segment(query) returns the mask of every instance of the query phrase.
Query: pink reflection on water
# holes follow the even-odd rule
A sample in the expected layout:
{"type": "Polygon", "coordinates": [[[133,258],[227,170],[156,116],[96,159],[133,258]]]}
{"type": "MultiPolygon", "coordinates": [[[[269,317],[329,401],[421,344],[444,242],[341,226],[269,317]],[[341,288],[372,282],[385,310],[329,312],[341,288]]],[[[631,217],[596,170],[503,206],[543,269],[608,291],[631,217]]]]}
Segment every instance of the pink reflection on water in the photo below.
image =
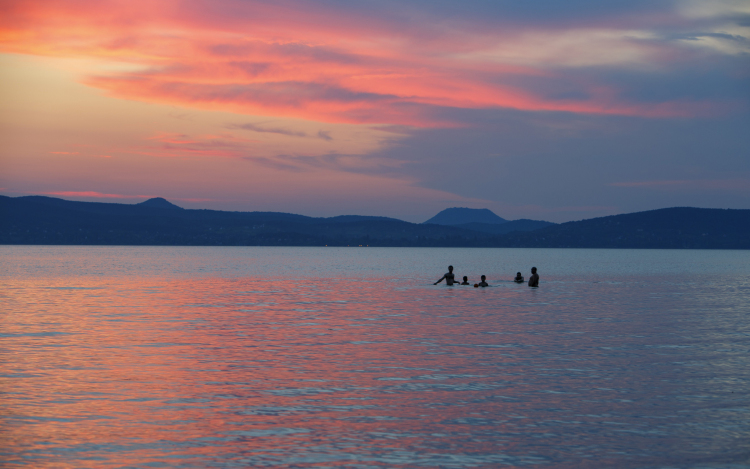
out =
{"type": "Polygon", "coordinates": [[[121,277],[14,280],[5,286],[8,313],[3,321],[5,445],[12,461],[24,460],[37,467],[141,467],[147,464],[196,467],[277,465],[302,467],[367,465],[379,467],[486,467],[552,462],[557,467],[596,467],[673,461],[671,454],[692,455],[680,442],[688,436],[673,429],[681,420],[680,410],[699,390],[683,393],[688,372],[675,366],[675,349],[657,346],[687,347],[678,357],[686,361],[698,353],[672,331],[693,327],[669,312],[676,300],[664,304],[647,285],[548,284],[546,289],[534,290],[508,283],[487,289],[432,287],[410,282],[385,287],[382,280],[259,281],[253,278],[132,279],[121,277]],[[657,305],[662,315],[647,314],[657,305]]]}

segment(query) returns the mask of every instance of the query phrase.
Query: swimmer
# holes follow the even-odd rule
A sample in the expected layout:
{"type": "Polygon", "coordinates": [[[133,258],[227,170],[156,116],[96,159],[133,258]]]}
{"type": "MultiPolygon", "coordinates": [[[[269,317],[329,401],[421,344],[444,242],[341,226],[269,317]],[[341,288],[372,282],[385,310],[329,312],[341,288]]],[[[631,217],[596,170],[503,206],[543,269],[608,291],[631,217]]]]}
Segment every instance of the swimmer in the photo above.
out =
{"type": "Polygon", "coordinates": [[[490,285],[486,282],[486,276],[484,275],[481,276],[481,282],[477,285],[480,287],[486,287],[490,285]]]}
{"type": "Polygon", "coordinates": [[[459,283],[455,281],[455,276],[453,273],[453,266],[451,265],[449,266],[448,267],[448,271],[442,278],[433,284],[436,285],[442,281],[445,278],[447,286],[451,286],[455,283],[459,283]]]}
{"type": "Polygon", "coordinates": [[[528,286],[531,287],[538,287],[539,283],[539,276],[537,273],[537,268],[532,266],[531,271],[532,275],[530,277],[528,282],[528,286]]]}
{"type": "Polygon", "coordinates": [[[517,274],[514,280],[517,283],[524,283],[524,278],[521,273],[522,272],[517,272],[517,274]]]}
{"type": "Polygon", "coordinates": [[[459,284],[462,285],[470,285],[469,281],[468,283],[468,278],[467,276],[463,276],[463,282],[459,284]]]}

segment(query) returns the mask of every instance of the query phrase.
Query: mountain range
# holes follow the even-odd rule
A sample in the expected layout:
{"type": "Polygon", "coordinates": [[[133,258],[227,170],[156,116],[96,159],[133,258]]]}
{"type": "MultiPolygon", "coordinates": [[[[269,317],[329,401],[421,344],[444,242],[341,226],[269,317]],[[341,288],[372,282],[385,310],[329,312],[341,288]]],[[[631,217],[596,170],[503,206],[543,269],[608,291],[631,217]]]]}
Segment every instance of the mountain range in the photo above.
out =
{"type": "Polygon", "coordinates": [[[159,197],[137,204],[78,202],[42,196],[9,197],[0,195],[0,244],[67,245],[242,245],[279,246],[361,246],[506,247],[750,249],[750,210],[687,208],[670,208],[590,219],[559,224],[533,220],[506,221],[490,211],[456,208],[442,212],[424,223],[416,224],[392,218],[354,215],[320,218],[277,212],[238,212],[184,209],[159,197]]]}

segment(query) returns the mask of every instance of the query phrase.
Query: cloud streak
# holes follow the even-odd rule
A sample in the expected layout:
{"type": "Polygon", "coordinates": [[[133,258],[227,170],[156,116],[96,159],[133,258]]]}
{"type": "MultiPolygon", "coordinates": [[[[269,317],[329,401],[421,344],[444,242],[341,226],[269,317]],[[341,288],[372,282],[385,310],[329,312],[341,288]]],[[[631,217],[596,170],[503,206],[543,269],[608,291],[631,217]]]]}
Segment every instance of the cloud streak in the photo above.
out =
{"type": "Polygon", "coordinates": [[[247,130],[255,132],[264,133],[269,133],[295,137],[307,137],[306,133],[302,132],[279,128],[265,128],[255,124],[251,123],[247,123],[245,124],[231,124],[227,125],[227,129],[236,129],[247,130]]]}
{"type": "Polygon", "coordinates": [[[51,195],[63,197],[79,197],[86,198],[125,199],[142,198],[146,199],[156,197],[152,195],[139,195],[117,194],[105,193],[94,191],[50,191],[48,192],[40,192],[40,194],[47,195],[51,195]]]}
{"type": "MultiPolygon", "coordinates": [[[[492,21],[440,18],[428,9],[413,27],[401,29],[396,26],[408,23],[414,12],[405,7],[387,15],[384,10],[361,10],[333,2],[315,6],[305,1],[266,2],[229,0],[184,2],[175,0],[146,5],[138,0],[132,2],[61,0],[33,2],[10,1],[4,18],[0,23],[0,48],[9,52],[67,57],[82,57],[127,65],[128,71],[91,71],[83,82],[117,97],[189,107],[277,117],[293,117],[322,122],[433,127],[462,125],[439,118],[441,108],[474,109],[498,108],[660,118],[683,117],[732,112],[725,102],[695,101],[689,96],[669,101],[639,100],[621,95],[616,84],[605,81],[594,70],[618,68],[661,69],[666,63],[691,60],[692,43],[732,43],[735,50],[748,50],[740,33],[678,31],[687,39],[666,39],[661,31],[604,21],[553,27],[531,23],[492,28],[492,21]],[[531,77],[553,83],[571,69],[592,70],[587,80],[577,81],[578,92],[556,99],[523,85],[522,79],[508,85],[508,77],[531,77]]],[[[679,12],[671,12],[663,23],[690,24],[679,12]]],[[[689,14],[704,19],[699,10],[687,8],[689,14]]]]}

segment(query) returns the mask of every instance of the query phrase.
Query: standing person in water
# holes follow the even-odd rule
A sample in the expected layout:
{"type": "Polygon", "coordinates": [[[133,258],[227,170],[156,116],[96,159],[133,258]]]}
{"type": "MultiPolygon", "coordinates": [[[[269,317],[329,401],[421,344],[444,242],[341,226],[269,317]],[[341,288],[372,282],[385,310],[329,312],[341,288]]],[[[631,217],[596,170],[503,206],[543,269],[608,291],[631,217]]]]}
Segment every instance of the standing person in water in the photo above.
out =
{"type": "Polygon", "coordinates": [[[448,267],[448,271],[441,279],[434,283],[434,285],[436,285],[442,281],[445,278],[447,286],[451,286],[455,283],[459,283],[455,281],[455,276],[453,273],[453,266],[451,265],[449,266],[448,267]]]}
{"type": "Polygon", "coordinates": [[[490,285],[486,282],[486,277],[485,275],[481,275],[481,282],[477,285],[480,287],[486,287],[490,285]]]}
{"type": "Polygon", "coordinates": [[[537,268],[532,266],[531,271],[532,275],[530,277],[528,282],[528,286],[533,287],[538,287],[539,283],[539,276],[537,273],[537,268]]]}
{"type": "Polygon", "coordinates": [[[462,285],[470,285],[469,281],[468,283],[468,278],[467,276],[463,276],[463,282],[459,284],[462,285]]]}
{"type": "Polygon", "coordinates": [[[521,273],[522,272],[517,272],[517,274],[514,280],[517,283],[522,283],[524,282],[524,278],[521,273]]]}

